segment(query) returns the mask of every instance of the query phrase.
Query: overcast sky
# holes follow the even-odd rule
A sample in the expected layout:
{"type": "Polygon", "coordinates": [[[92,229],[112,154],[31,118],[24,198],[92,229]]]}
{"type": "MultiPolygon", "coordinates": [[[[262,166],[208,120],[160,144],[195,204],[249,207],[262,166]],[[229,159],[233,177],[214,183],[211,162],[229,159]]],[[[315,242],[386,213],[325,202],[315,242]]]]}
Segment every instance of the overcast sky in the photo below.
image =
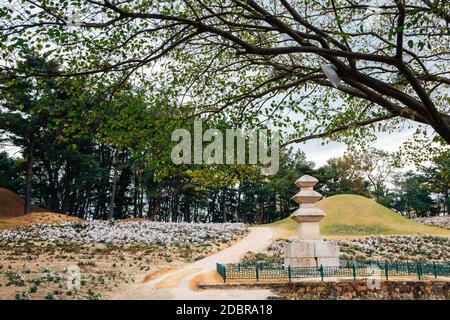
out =
{"type": "MultiPolygon", "coordinates": [[[[307,160],[312,161],[319,167],[326,163],[327,160],[334,157],[338,157],[343,155],[347,148],[345,144],[341,143],[329,143],[321,146],[321,139],[309,140],[304,144],[299,144],[295,147],[300,149],[305,153],[307,160]]],[[[402,144],[407,140],[412,139],[415,129],[405,129],[400,132],[388,133],[378,133],[377,135],[378,139],[373,146],[379,149],[391,152],[398,151],[402,144]]]]}

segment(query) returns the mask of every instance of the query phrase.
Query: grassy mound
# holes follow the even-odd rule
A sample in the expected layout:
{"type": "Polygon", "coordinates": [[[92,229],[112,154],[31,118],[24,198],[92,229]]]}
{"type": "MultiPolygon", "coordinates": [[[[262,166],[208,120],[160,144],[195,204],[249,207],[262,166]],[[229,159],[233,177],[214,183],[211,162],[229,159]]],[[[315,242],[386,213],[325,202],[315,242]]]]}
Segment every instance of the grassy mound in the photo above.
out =
{"type": "MultiPolygon", "coordinates": [[[[338,195],[323,199],[316,204],[319,208],[325,211],[327,215],[321,222],[321,233],[327,238],[341,238],[358,236],[381,235],[392,235],[415,234],[450,236],[450,231],[442,228],[424,225],[413,221],[403,217],[391,210],[373,201],[362,196],[345,194],[343,195],[338,195]]],[[[273,228],[276,233],[277,238],[289,238],[297,235],[296,224],[289,217],[268,225],[269,227],[273,228]]]]}

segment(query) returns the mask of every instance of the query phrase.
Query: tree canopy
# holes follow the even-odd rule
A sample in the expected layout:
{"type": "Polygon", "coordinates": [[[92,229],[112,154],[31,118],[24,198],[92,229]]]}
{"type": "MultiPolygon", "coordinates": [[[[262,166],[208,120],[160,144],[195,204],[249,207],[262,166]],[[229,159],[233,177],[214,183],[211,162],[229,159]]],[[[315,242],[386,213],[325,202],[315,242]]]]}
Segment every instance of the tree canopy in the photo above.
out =
{"type": "Polygon", "coordinates": [[[313,174],[322,182],[317,186],[325,196],[341,193],[352,193],[370,196],[402,213],[435,214],[448,210],[448,150],[450,139],[450,101],[449,2],[444,0],[384,0],[375,7],[366,1],[344,0],[151,0],[120,1],[96,0],[0,0],[0,134],[23,151],[23,158],[13,159],[1,153],[1,184],[26,196],[27,211],[31,211],[31,201],[56,211],[96,218],[146,217],[166,221],[226,221],[269,222],[285,216],[294,209],[290,197],[297,191],[293,183],[302,174],[313,174]],[[194,120],[204,120],[204,128],[215,128],[221,132],[229,128],[269,128],[284,132],[279,173],[271,177],[261,177],[256,166],[244,165],[174,165],[170,159],[171,133],[176,128],[192,129],[194,120]],[[350,152],[317,169],[304,155],[289,148],[290,144],[317,138],[365,144],[378,131],[390,132],[417,126],[422,139],[404,147],[418,150],[414,159],[433,160],[433,165],[421,167],[419,173],[400,174],[392,182],[400,189],[392,191],[387,186],[394,164],[389,153],[367,149],[360,153],[350,152]],[[17,176],[19,171],[26,171],[26,179],[17,176]]]}
{"type": "MultiPolygon", "coordinates": [[[[403,124],[405,119],[430,126],[436,134],[435,141],[450,142],[449,91],[449,3],[445,0],[387,0],[374,7],[367,1],[343,0],[283,0],[277,1],[227,0],[87,1],[70,0],[36,1],[23,0],[6,2],[0,7],[2,70],[15,70],[22,46],[29,46],[59,60],[64,66],[64,75],[89,75],[91,80],[98,81],[106,75],[118,87],[126,80],[157,83],[158,88],[184,116],[209,115],[227,115],[233,122],[256,126],[267,121],[278,127],[292,130],[286,144],[316,137],[365,138],[371,130],[388,130],[403,124]]],[[[26,76],[37,72],[22,70],[21,75],[26,76]]]]}

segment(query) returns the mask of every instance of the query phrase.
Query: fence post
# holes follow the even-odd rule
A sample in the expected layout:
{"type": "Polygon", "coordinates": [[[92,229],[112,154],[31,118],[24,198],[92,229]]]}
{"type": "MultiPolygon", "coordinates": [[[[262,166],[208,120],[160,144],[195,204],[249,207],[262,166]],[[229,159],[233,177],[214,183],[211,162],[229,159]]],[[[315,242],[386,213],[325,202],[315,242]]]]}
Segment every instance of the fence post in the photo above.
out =
{"type": "Polygon", "coordinates": [[[418,279],[421,280],[422,273],[421,272],[422,270],[420,262],[417,264],[417,267],[418,279]]]}
{"type": "Polygon", "coordinates": [[[354,262],[352,266],[353,279],[356,280],[356,268],[354,262]]]}
{"type": "Polygon", "coordinates": [[[257,264],[256,266],[256,280],[258,283],[259,279],[259,269],[257,264]]]}
{"type": "Polygon", "coordinates": [[[288,269],[288,274],[289,282],[291,282],[292,275],[291,274],[291,267],[289,264],[288,269]]]}
{"type": "Polygon", "coordinates": [[[433,270],[435,278],[437,278],[437,268],[435,262],[433,262],[433,270]]]}
{"type": "Polygon", "coordinates": [[[223,273],[223,280],[225,284],[226,282],[226,267],[224,266],[222,267],[223,273]]]}
{"type": "Polygon", "coordinates": [[[389,269],[388,271],[389,266],[388,268],[388,264],[389,263],[385,262],[385,273],[386,281],[388,281],[388,273],[389,269]]]}
{"type": "Polygon", "coordinates": [[[323,265],[321,263],[320,267],[320,271],[321,279],[323,282],[324,278],[323,265]]]}

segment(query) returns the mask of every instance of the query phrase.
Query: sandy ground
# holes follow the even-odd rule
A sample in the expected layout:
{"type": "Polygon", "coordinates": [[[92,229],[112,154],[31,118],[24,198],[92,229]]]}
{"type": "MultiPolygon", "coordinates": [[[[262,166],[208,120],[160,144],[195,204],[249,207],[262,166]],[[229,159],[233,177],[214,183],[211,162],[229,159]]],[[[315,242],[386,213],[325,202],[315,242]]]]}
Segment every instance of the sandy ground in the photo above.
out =
{"type": "MultiPolygon", "coordinates": [[[[168,247],[144,245],[109,245],[101,244],[91,245],[73,242],[65,243],[34,242],[22,241],[10,243],[0,243],[0,299],[60,299],[64,300],[77,299],[107,299],[119,292],[125,292],[139,284],[152,281],[173,273],[178,270],[185,270],[184,266],[212,254],[219,252],[241,240],[245,235],[238,237],[229,243],[216,242],[212,241],[206,246],[176,247],[168,247]],[[78,268],[80,275],[80,287],[74,290],[70,289],[67,283],[70,274],[67,269],[78,268]]],[[[178,279],[169,279],[160,286],[178,285],[178,279]]]]}
{"type": "Polygon", "coordinates": [[[216,267],[216,263],[237,263],[241,257],[249,251],[258,252],[262,252],[271,244],[273,237],[273,231],[269,228],[259,227],[251,228],[250,234],[244,239],[232,246],[218,253],[200,260],[186,266],[177,271],[165,274],[150,281],[130,286],[127,290],[116,291],[105,297],[111,299],[121,299],[125,300],[130,299],[144,300],[151,299],[186,300],[186,299],[195,300],[261,300],[273,295],[271,291],[263,289],[249,290],[196,290],[192,285],[192,280],[198,278],[200,274],[211,273],[216,267]]]}
{"type": "Polygon", "coordinates": [[[64,214],[60,214],[51,212],[35,212],[26,215],[9,217],[0,216],[0,230],[11,229],[22,226],[37,224],[59,224],[63,222],[78,222],[82,223],[84,221],[76,217],[64,214]]]}

